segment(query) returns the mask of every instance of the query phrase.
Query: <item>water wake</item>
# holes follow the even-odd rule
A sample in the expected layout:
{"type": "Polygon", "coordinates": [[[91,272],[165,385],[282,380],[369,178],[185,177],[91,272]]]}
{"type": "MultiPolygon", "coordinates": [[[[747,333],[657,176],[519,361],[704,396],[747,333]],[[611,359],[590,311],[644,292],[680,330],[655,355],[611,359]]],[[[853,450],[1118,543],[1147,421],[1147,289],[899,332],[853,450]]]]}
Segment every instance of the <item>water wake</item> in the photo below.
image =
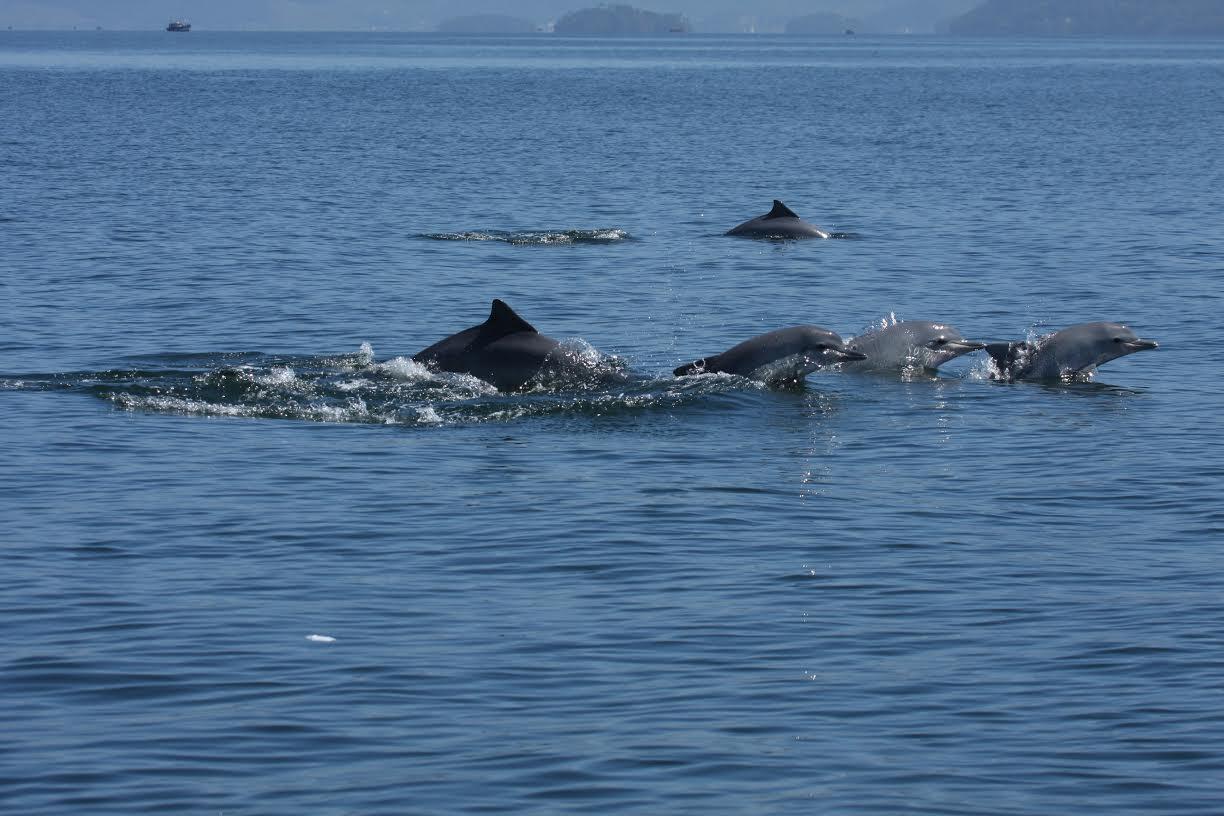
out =
{"type": "Polygon", "coordinates": [[[564,245],[587,244],[608,244],[631,240],[631,236],[626,230],[615,228],[595,229],[547,230],[541,231],[503,231],[499,230],[434,233],[424,234],[420,237],[430,240],[449,241],[487,241],[500,242],[516,245],[564,245]]]}
{"type": "Polygon", "coordinates": [[[0,390],[65,391],[93,395],[123,410],[221,417],[288,419],[323,422],[380,424],[429,427],[518,420],[527,418],[569,416],[604,417],[678,408],[716,394],[743,391],[746,380],[726,377],[681,378],[629,376],[623,360],[605,357],[581,340],[566,340],[562,349],[568,360],[582,363],[564,376],[536,382],[523,393],[506,394],[470,375],[433,371],[403,356],[375,362],[372,348],[365,344],[357,353],[323,356],[277,356],[252,352],[148,357],[133,359],[130,367],[84,372],[0,376],[0,390]]]}

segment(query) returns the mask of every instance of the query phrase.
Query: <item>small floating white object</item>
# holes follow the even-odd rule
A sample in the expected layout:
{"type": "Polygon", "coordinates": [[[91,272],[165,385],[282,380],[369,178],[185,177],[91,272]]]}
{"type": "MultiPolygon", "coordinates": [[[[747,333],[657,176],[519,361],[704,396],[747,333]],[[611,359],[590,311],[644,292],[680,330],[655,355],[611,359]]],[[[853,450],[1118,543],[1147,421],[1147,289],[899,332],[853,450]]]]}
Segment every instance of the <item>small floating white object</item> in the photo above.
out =
{"type": "Polygon", "coordinates": [[[306,639],[313,642],[324,643],[331,643],[336,641],[336,637],[318,634],[311,634],[306,636],[306,639]]]}

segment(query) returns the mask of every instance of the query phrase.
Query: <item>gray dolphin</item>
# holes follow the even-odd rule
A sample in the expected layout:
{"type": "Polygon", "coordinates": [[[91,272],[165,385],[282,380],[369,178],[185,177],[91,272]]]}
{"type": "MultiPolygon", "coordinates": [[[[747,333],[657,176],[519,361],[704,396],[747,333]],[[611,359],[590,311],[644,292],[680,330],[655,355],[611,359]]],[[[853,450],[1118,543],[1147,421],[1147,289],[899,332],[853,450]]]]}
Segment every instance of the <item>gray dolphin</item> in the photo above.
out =
{"type": "Polygon", "coordinates": [[[1115,359],[1139,351],[1159,348],[1156,341],[1139,338],[1131,329],[1120,323],[1094,322],[1074,325],[1040,338],[1034,342],[1007,342],[986,344],[986,350],[993,360],[998,373],[996,378],[1007,380],[1045,380],[1068,379],[1094,371],[1096,367],[1115,359]]]}
{"type": "Polygon", "coordinates": [[[772,384],[799,383],[809,372],[846,360],[863,360],[867,356],[859,352],[848,350],[839,335],[821,327],[806,325],[772,331],[749,339],[724,352],[678,367],[673,372],[676,377],[708,373],[730,373],[772,384]]]}
{"type": "Polygon", "coordinates": [[[449,336],[413,356],[414,361],[440,371],[469,374],[489,383],[501,391],[519,390],[538,375],[548,370],[564,366],[566,355],[559,341],[541,334],[500,299],[493,299],[489,318],[483,323],[449,336]]]}
{"type": "Polygon", "coordinates": [[[962,355],[985,348],[985,343],[968,341],[951,325],[929,321],[901,321],[887,327],[876,329],[847,341],[847,347],[867,355],[867,360],[844,363],[843,370],[874,370],[920,368],[934,370],[944,363],[962,355]]]}
{"type": "Polygon", "coordinates": [[[754,238],[782,238],[786,239],[809,238],[829,238],[831,234],[803,220],[779,200],[774,200],[772,209],[769,213],[749,220],[729,230],[725,235],[754,238]]]}

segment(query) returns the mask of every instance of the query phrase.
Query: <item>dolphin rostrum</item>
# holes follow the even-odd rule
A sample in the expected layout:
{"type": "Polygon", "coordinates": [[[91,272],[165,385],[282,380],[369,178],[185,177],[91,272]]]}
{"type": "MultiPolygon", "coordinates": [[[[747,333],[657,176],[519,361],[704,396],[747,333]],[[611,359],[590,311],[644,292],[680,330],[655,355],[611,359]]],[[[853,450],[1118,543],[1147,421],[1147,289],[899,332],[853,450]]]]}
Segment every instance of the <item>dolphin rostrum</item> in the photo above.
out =
{"type": "Polygon", "coordinates": [[[833,332],[817,326],[807,325],[772,331],[749,339],[724,352],[678,367],[673,372],[676,377],[708,373],[730,373],[772,384],[799,383],[809,372],[847,360],[864,360],[867,355],[847,349],[840,336],[833,332]]]}
{"type": "Polygon", "coordinates": [[[749,220],[729,230],[725,235],[755,238],[779,238],[786,239],[809,238],[831,238],[829,233],[803,220],[779,200],[774,200],[772,208],[769,213],[749,220]]]}
{"type": "Polygon", "coordinates": [[[1139,338],[1129,327],[1119,323],[1105,322],[1095,322],[1074,325],[1030,342],[1024,341],[986,344],[986,350],[994,362],[998,380],[1045,380],[1068,379],[1092,373],[1098,366],[1115,359],[1139,351],[1159,348],[1157,341],[1139,338]]]}
{"type": "Polygon", "coordinates": [[[985,343],[967,341],[953,326],[929,321],[903,321],[873,330],[846,342],[848,348],[867,354],[867,360],[844,363],[843,370],[927,369],[934,370],[944,363],[962,355],[985,348],[985,343]]]}
{"type": "Polygon", "coordinates": [[[520,390],[531,380],[544,372],[565,367],[568,356],[559,341],[541,334],[501,299],[493,299],[489,318],[483,323],[449,336],[413,356],[414,361],[440,371],[469,374],[489,383],[501,391],[520,390]]]}

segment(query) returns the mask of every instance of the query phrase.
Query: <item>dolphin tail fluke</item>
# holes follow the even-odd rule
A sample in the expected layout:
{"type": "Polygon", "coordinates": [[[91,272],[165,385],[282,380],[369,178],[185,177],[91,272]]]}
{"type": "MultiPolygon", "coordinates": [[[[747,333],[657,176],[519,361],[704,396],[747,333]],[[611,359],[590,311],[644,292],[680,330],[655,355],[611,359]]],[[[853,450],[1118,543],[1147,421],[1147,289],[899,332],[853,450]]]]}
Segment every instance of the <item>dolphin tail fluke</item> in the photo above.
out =
{"type": "Polygon", "coordinates": [[[781,218],[785,217],[792,218],[799,218],[799,216],[782,202],[775,199],[771,211],[767,214],[766,218],[781,218]]]}

